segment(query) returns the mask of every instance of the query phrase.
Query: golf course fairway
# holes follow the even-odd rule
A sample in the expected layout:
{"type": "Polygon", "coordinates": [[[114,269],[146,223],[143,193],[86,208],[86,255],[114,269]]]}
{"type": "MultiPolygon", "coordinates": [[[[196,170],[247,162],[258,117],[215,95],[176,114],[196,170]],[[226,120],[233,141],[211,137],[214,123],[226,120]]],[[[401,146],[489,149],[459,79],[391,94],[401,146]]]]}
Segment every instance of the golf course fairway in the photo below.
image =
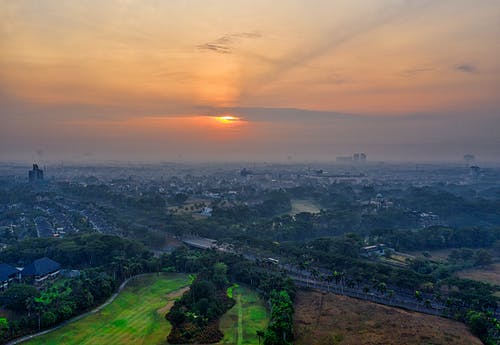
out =
{"type": "Polygon", "coordinates": [[[232,289],[232,296],[237,303],[220,319],[219,327],[224,334],[224,339],[218,344],[247,345],[259,345],[259,340],[257,334],[258,330],[266,330],[269,320],[269,314],[263,302],[260,298],[257,292],[244,286],[237,286],[232,289]]]}
{"type": "Polygon", "coordinates": [[[155,274],[142,275],[131,279],[113,302],[94,314],[89,315],[52,332],[25,342],[22,344],[33,345],[82,345],[86,344],[90,345],[103,344],[109,345],[118,344],[122,345],[133,344],[153,345],[166,343],[166,338],[170,331],[171,326],[164,316],[169,310],[176,298],[180,297],[190,284],[189,276],[184,274],[163,273],[159,275],[155,274]]]}

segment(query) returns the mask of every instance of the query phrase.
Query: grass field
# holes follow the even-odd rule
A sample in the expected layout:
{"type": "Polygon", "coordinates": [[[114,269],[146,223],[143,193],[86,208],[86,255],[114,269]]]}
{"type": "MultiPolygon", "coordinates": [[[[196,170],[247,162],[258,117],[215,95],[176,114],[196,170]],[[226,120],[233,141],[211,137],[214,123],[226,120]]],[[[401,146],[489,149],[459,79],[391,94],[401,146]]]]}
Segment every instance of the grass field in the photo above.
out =
{"type": "Polygon", "coordinates": [[[320,207],[318,204],[311,200],[305,199],[292,199],[291,202],[291,209],[290,214],[293,215],[303,212],[316,213],[320,212],[320,207]]]}
{"type": "Polygon", "coordinates": [[[481,341],[472,335],[464,324],[444,318],[407,311],[358,300],[343,296],[318,292],[299,291],[295,303],[295,313],[294,322],[296,337],[293,345],[369,345],[427,345],[431,344],[436,345],[452,344],[457,345],[481,345],[481,341]]]}
{"type": "Polygon", "coordinates": [[[500,263],[496,263],[483,268],[478,267],[461,271],[460,270],[457,274],[459,277],[464,278],[485,282],[496,285],[500,285],[500,263]]]}
{"type": "Polygon", "coordinates": [[[264,304],[255,291],[243,286],[239,286],[233,289],[233,297],[237,302],[221,319],[219,325],[221,330],[224,334],[224,338],[219,344],[247,345],[260,344],[256,333],[257,330],[266,330],[269,320],[269,316],[264,304]]]}
{"type": "Polygon", "coordinates": [[[125,288],[112,303],[100,311],[68,325],[58,330],[24,343],[28,345],[83,345],[144,344],[153,345],[166,343],[166,339],[171,327],[164,315],[172,305],[175,299],[179,297],[189,284],[189,275],[177,274],[162,274],[158,277],[155,273],[135,278],[129,282],[125,288]]]}

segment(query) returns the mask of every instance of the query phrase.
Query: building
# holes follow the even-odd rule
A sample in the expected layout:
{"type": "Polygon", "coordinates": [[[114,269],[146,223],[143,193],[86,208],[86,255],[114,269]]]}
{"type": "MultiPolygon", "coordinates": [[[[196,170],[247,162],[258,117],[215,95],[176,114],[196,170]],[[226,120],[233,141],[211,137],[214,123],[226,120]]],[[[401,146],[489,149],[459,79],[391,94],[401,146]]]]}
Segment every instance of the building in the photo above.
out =
{"type": "Polygon", "coordinates": [[[361,255],[366,257],[377,256],[381,256],[385,254],[387,252],[394,252],[394,249],[388,247],[384,244],[377,244],[375,245],[362,247],[361,250],[361,255]]]}
{"type": "Polygon", "coordinates": [[[353,156],[353,161],[356,162],[366,162],[367,158],[366,154],[364,153],[354,153],[353,156]]]}
{"type": "Polygon", "coordinates": [[[29,180],[30,183],[34,183],[38,182],[43,181],[44,177],[44,173],[43,170],[39,169],[38,165],[37,164],[33,164],[33,169],[28,172],[28,176],[29,180]]]}
{"type": "Polygon", "coordinates": [[[7,264],[1,262],[0,267],[0,291],[2,291],[6,289],[12,282],[19,281],[20,279],[20,271],[16,268],[7,264]]]}
{"type": "Polygon", "coordinates": [[[469,167],[473,165],[475,160],[475,156],[472,154],[465,154],[463,157],[463,158],[465,162],[467,167],[469,167]]]}
{"type": "Polygon", "coordinates": [[[424,228],[441,225],[440,218],[438,215],[434,214],[431,212],[421,212],[419,216],[420,227],[424,228]]]}
{"type": "Polygon", "coordinates": [[[43,258],[35,260],[31,264],[27,266],[21,271],[21,275],[23,280],[32,282],[36,285],[40,285],[47,279],[56,277],[59,273],[61,268],[60,264],[44,256],[43,258]]]}
{"type": "Polygon", "coordinates": [[[481,168],[478,166],[470,166],[469,170],[470,174],[470,177],[475,180],[479,178],[481,174],[481,168]]]}
{"type": "Polygon", "coordinates": [[[213,209],[209,207],[204,207],[202,211],[200,213],[201,216],[207,217],[211,217],[212,215],[213,209]]]}

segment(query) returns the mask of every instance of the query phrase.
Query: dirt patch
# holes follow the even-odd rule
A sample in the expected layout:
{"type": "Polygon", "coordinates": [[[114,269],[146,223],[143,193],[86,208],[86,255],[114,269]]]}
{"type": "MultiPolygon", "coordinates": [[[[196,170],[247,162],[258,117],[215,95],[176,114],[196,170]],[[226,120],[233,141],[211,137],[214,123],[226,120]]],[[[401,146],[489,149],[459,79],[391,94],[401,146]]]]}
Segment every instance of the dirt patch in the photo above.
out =
{"type": "Polygon", "coordinates": [[[163,315],[165,315],[171,308],[175,302],[176,299],[182,296],[185,292],[189,290],[189,286],[183,288],[167,294],[166,293],[166,297],[168,301],[166,305],[161,308],[157,310],[158,314],[163,315]]]}
{"type": "Polygon", "coordinates": [[[496,263],[483,268],[477,268],[464,270],[457,273],[460,278],[465,278],[485,282],[496,285],[500,285],[500,263],[496,263]]]}
{"type": "Polygon", "coordinates": [[[443,318],[403,310],[384,306],[343,296],[318,292],[310,292],[300,291],[297,295],[295,306],[295,345],[329,345],[333,344],[346,345],[391,345],[402,344],[409,345],[426,344],[443,345],[447,344],[464,345],[481,345],[481,341],[472,335],[464,324],[443,318]]]}

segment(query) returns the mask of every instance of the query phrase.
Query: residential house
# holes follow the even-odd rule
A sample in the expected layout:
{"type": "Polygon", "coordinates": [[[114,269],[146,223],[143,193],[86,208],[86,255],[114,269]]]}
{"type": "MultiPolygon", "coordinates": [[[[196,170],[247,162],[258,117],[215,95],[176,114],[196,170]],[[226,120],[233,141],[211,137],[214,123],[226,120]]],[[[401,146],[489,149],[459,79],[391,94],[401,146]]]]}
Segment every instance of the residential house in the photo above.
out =
{"type": "Polygon", "coordinates": [[[16,268],[10,265],[1,262],[0,267],[0,290],[5,290],[9,285],[11,283],[15,281],[19,281],[20,277],[20,271],[16,268]]]}
{"type": "Polygon", "coordinates": [[[32,282],[36,285],[42,284],[46,279],[50,279],[56,277],[59,273],[61,268],[60,264],[46,257],[44,257],[34,261],[23,269],[21,273],[23,280],[32,282]]]}

